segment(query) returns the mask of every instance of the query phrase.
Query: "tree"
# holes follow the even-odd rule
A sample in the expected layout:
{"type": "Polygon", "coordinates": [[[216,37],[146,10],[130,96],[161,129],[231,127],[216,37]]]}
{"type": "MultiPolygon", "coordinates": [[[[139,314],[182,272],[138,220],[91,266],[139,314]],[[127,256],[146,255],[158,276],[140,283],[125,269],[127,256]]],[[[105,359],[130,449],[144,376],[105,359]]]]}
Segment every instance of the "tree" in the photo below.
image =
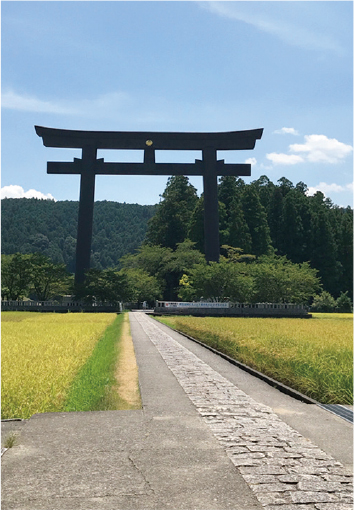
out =
{"type": "Polygon", "coordinates": [[[178,285],[184,270],[204,260],[202,253],[195,249],[195,243],[186,239],[183,243],[178,243],[175,250],[159,246],[144,245],[138,250],[137,254],[123,257],[121,261],[124,269],[141,269],[149,275],[157,278],[165,300],[173,300],[177,299],[178,285]]]}
{"type": "Polygon", "coordinates": [[[162,278],[164,273],[164,267],[166,262],[170,257],[173,252],[174,251],[170,248],[148,244],[142,244],[136,251],[136,253],[123,256],[120,260],[120,265],[124,268],[138,268],[142,269],[151,275],[162,278]]]}
{"type": "Polygon", "coordinates": [[[197,264],[185,274],[182,277],[180,281],[180,290],[179,297],[183,300],[191,301],[192,300],[206,299],[214,301],[230,301],[246,302],[252,300],[253,290],[253,279],[245,271],[246,263],[233,264],[229,264],[225,261],[220,261],[219,263],[215,262],[197,264]]]}
{"type": "Polygon", "coordinates": [[[183,274],[187,269],[191,268],[196,264],[204,262],[204,257],[202,253],[195,249],[195,243],[187,239],[183,243],[179,243],[175,251],[171,253],[166,258],[163,267],[163,277],[166,283],[163,296],[165,300],[178,300],[179,282],[183,274]]]}
{"type": "Polygon", "coordinates": [[[258,193],[255,187],[249,186],[245,188],[245,189],[242,195],[242,203],[244,216],[248,226],[252,241],[252,246],[250,251],[257,256],[271,252],[271,242],[267,220],[266,212],[260,201],[258,193]]]}
{"type": "Polygon", "coordinates": [[[84,283],[77,286],[75,293],[77,299],[84,300],[85,302],[92,303],[96,302],[105,303],[116,305],[121,302],[129,300],[131,292],[129,285],[128,278],[124,272],[113,269],[100,270],[93,268],[86,272],[84,283]]]}
{"type": "Polygon", "coordinates": [[[244,215],[240,200],[236,196],[231,203],[229,216],[228,231],[227,244],[234,247],[238,247],[242,249],[247,252],[250,252],[252,249],[252,239],[249,228],[244,215]]]}
{"type": "Polygon", "coordinates": [[[128,290],[127,301],[135,303],[139,303],[146,301],[151,304],[162,297],[162,291],[161,284],[155,276],[150,276],[147,272],[138,268],[124,269],[119,272],[127,279],[127,286],[128,290]]]}
{"type": "Polygon", "coordinates": [[[196,249],[205,254],[205,246],[204,223],[204,198],[203,194],[198,200],[195,207],[190,219],[187,237],[195,243],[196,249]]]}
{"type": "Polygon", "coordinates": [[[250,262],[255,260],[257,256],[249,254],[245,254],[243,249],[226,245],[224,245],[220,248],[226,253],[226,258],[224,259],[228,262],[236,263],[243,262],[250,262]]]}
{"type": "Polygon", "coordinates": [[[29,259],[31,279],[31,286],[34,291],[36,299],[40,301],[45,301],[54,296],[67,293],[71,282],[69,274],[66,269],[65,264],[55,264],[47,257],[38,253],[30,255],[29,259]]]}
{"type": "Polygon", "coordinates": [[[262,175],[255,181],[251,182],[251,186],[256,187],[260,198],[261,203],[267,212],[269,207],[270,202],[275,186],[266,175],[262,175]]]}
{"type": "Polygon", "coordinates": [[[282,303],[295,303],[304,304],[309,302],[310,298],[316,294],[320,288],[320,283],[316,269],[311,268],[309,263],[295,264],[290,261],[284,256],[262,256],[255,263],[250,265],[249,270],[254,279],[255,290],[254,299],[257,302],[282,303]]]}
{"type": "Polygon", "coordinates": [[[336,301],[336,312],[341,313],[352,313],[353,309],[352,301],[348,295],[348,292],[343,293],[342,291],[341,293],[337,300],[336,301]]]}
{"type": "Polygon", "coordinates": [[[284,176],[277,181],[279,183],[278,186],[281,191],[284,198],[288,192],[294,188],[294,186],[292,182],[286,178],[284,176]]]}
{"type": "Polygon", "coordinates": [[[311,265],[317,269],[324,285],[324,289],[330,293],[334,293],[336,289],[336,284],[341,272],[341,265],[337,259],[337,250],[335,242],[334,235],[329,219],[329,212],[323,202],[324,197],[322,193],[318,192],[314,197],[312,209],[312,226],[311,230],[312,234],[311,245],[311,258],[310,256],[311,265]]]}
{"type": "Polygon", "coordinates": [[[222,259],[219,263],[197,264],[183,275],[180,281],[180,290],[179,297],[185,300],[210,299],[216,301],[230,300],[234,302],[305,303],[320,290],[320,284],[316,270],[312,269],[308,263],[294,264],[285,257],[263,256],[256,261],[240,262],[242,254],[236,251],[234,259],[222,259]]]}
{"type": "Polygon", "coordinates": [[[243,180],[234,176],[221,176],[218,186],[218,200],[224,204],[229,215],[231,206],[231,205],[235,197],[240,197],[241,193],[245,186],[245,184],[243,180]]]}
{"type": "Polygon", "coordinates": [[[276,250],[281,254],[284,255],[283,248],[283,221],[284,223],[283,214],[283,194],[279,186],[275,187],[269,202],[268,219],[268,223],[270,230],[271,241],[274,248],[276,250]]]}
{"type": "Polygon", "coordinates": [[[336,302],[329,292],[325,291],[324,291],[319,295],[315,296],[311,307],[311,311],[318,312],[328,313],[335,312],[336,308],[336,302]]]}
{"type": "Polygon", "coordinates": [[[190,184],[187,176],[173,176],[168,179],[166,189],[162,195],[163,201],[158,204],[155,216],[149,221],[146,239],[147,243],[168,247],[174,249],[178,243],[183,242],[187,236],[190,218],[195,208],[198,199],[195,187],[190,184]]]}
{"type": "Polygon", "coordinates": [[[337,260],[341,265],[342,271],[338,283],[338,291],[348,291],[349,297],[353,298],[353,211],[349,206],[345,209],[341,209],[341,213],[336,222],[337,232],[338,232],[336,241],[337,247],[337,260]]]}
{"type": "Polygon", "coordinates": [[[288,258],[294,262],[302,262],[303,249],[305,244],[304,230],[300,213],[299,208],[298,192],[295,189],[288,192],[283,201],[282,235],[281,238],[281,253],[286,254],[288,258]]]}
{"type": "Polygon", "coordinates": [[[12,255],[1,255],[1,291],[3,299],[12,300],[18,300],[26,295],[29,289],[31,278],[31,272],[30,255],[26,255],[19,253],[12,255]]]}

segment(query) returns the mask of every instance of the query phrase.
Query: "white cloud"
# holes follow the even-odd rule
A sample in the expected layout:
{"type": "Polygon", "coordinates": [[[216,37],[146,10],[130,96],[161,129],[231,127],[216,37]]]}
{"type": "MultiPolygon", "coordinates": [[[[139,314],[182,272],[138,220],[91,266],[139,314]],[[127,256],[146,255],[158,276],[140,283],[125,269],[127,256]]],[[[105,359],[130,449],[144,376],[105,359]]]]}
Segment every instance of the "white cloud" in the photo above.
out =
{"type": "Polygon", "coordinates": [[[270,154],[266,154],[266,158],[276,165],[292,165],[300,163],[304,161],[302,157],[301,156],[284,154],[285,153],[268,153],[270,154]]]}
{"type": "Polygon", "coordinates": [[[46,113],[64,115],[79,115],[87,117],[97,117],[116,116],[121,111],[122,107],[127,105],[129,97],[126,93],[120,92],[116,92],[104,94],[92,99],[84,99],[73,102],[64,100],[50,101],[43,100],[36,97],[24,94],[22,95],[12,90],[8,90],[2,93],[1,100],[1,104],[2,108],[27,112],[46,113]]]}
{"type": "Polygon", "coordinates": [[[313,162],[319,162],[336,164],[341,161],[353,151],[353,146],[345,144],[335,139],[330,139],[324,135],[317,135],[305,135],[305,144],[293,144],[288,147],[291,152],[303,153],[308,161],[313,162]]]}
{"type": "MultiPolygon", "coordinates": [[[[275,152],[267,154],[266,158],[276,165],[293,165],[304,162],[319,163],[336,164],[342,161],[353,152],[353,146],[340,142],[336,139],[331,139],[324,135],[314,135],[305,135],[305,143],[301,144],[293,144],[289,145],[289,152],[298,153],[296,154],[275,153],[275,152]]],[[[289,132],[294,128],[282,128],[279,132],[286,130],[289,132]]]]}
{"type": "Polygon", "coordinates": [[[71,108],[66,107],[54,102],[49,101],[45,101],[32,96],[26,95],[20,95],[13,91],[10,90],[3,93],[1,97],[1,104],[2,108],[14,110],[18,110],[28,112],[53,113],[56,114],[72,114],[77,112],[71,108]]]}
{"type": "Polygon", "coordinates": [[[49,193],[44,195],[43,193],[33,189],[31,189],[25,192],[21,186],[17,185],[8,185],[10,186],[5,186],[1,188],[1,199],[8,198],[34,198],[50,200],[55,200],[53,196],[49,193]]]}
{"type": "Polygon", "coordinates": [[[308,187],[307,193],[306,194],[310,196],[314,195],[317,191],[321,191],[325,196],[327,196],[332,193],[339,193],[344,192],[349,190],[352,191],[353,189],[353,183],[349,183],[344,186],[343,185],[339,185],[335,183],[329,184],[325,182],[321,182],[317,185],[312,187],[308,187]]]}
{"type": "Polygon", "coordinates": [[[248,164],[250,164],[254,166],[258,163],[257,162],[256,158],[252,157],[247,159],[246,159],[245,163],[248,164]]]}
{"type": "Polygon", "coordinates": [[[279,130],[275,130],[274,133],[277,134],[291,134],[297,136],[299,135],[299,132],[293,128],[290,128],[284,127],[279,130]]]}
{"type": "MultiPolygon", "coordinates": [[[[280,39],[285,43],[302,48],[306,50],[329,50],[339,54],[343,54],[343,49],[340,43],[328,33],[328,26],[319,17],[316,11],[312,6],[307,7],[296,7],[297,2],[275,2],[276,7],[272,6],[273,2],[257,2],[256,6],[251,2],[225,1],[215,0],[217,1],[198,1],[199,6],[206,9],[220,16],[246,23],[261,31],[265,32],[280,39]]],[[[298,2],[302,4],[305,2],[298,2]]]]}

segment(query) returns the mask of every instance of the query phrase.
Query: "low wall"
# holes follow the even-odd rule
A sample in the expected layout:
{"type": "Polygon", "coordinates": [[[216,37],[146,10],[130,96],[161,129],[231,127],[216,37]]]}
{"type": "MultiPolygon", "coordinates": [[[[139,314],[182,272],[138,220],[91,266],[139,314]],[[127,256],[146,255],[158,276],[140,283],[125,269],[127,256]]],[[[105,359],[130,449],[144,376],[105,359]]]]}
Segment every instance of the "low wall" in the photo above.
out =
{"type": "Polygon", "coordinates": [[[213,317],[282,317],[305,318],[309,318],[313,317],[308,312],[307,308],[302,305],[286,304],[240,304],[224,308],[211,308],[185,307],[181,308],[177,307],[168,307],[158,306],[154,308],[154,313],[157,315],[188,315],[204,317],[206,316],[213,317]]]}
{"type": "Polygon", "coordinates": [[[100,304],[91,305],[77,302],[58,303],[47,301],[1,301],[1,311],[21,311],[44,312],[52,312],[65,313],[69,312],[111,313],[117,313],[121,311],[120,306],[100,304]]]}

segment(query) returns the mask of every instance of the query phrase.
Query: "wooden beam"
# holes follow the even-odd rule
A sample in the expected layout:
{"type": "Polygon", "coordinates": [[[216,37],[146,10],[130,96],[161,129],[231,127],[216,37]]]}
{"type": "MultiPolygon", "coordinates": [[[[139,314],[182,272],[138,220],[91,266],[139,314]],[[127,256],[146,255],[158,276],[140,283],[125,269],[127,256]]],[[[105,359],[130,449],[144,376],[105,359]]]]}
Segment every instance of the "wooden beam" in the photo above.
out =
{"type": "MultiPolygon", "coordinates": [[[[102,159],[97,159],[94,164],[94,172],[98,175],[164,175],[168,176],[173,175],[187,175],[200,176],[204,175],[204,165],[202,161],[196,159],[195,163],[119,163],[109,162],[105,163],[102,159]]],[[[47,162],[47,174],[82,174],[86,172],[86,167],[83,161],[75,158],[73,162],[47,162]]],[[[225,164],[223,160],[218,160],[214,168],[216,175],[223,176],[229,175],[246,176],[251,176],[251,164],[225,164]]]]}
{"type": "Polygon", "coordinates": [[[35,126],[36,134],[43,138],[43,144],[47,147],[76,148],[81,148],[88,145],[92,145],[99,149],[145,149],[148,147],[158,150],[202,150],[212,147],[218,150],[249,150],[254,148],[257,139],[261,138],[264,129],[211,133],[179,132],[135,132],[123,131],[119,132],[95,131],[87,131],[69,130],[49,128],[40,126],[35,126]]]}

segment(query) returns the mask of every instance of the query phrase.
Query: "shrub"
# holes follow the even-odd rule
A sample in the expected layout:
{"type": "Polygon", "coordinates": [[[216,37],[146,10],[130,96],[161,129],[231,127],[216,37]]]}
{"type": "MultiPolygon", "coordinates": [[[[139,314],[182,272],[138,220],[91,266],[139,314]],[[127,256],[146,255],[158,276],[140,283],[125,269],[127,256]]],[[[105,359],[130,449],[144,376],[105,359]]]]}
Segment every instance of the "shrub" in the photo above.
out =
{"type": "Polygon", "coordinates": [[[352,313],[353,309],[352,303],[350,297],[348,296],[348,292],[343,293],[342,291],[340,295],[336,301],[336,312],[341,313],[352,313]]]}
{"type": "Polygon", "coordinates": [[[318,312],[328,313],[332,313],[336,311],[336,301],[331,295],[331,294],[326,291],[324,291],[319,295],[315,296],[311,307],[311,311],[318,312]]]}

